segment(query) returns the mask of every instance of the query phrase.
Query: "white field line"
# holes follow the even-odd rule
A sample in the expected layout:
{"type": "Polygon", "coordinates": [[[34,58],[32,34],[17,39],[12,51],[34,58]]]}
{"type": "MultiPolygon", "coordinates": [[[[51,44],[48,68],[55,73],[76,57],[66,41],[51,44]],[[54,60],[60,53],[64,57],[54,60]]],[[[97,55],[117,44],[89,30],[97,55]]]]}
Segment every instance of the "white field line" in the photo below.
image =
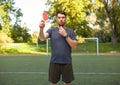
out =
{"type": "MultiPolygon", "coordinates": [[[[75,75],[120,75],[120,73],[102,73],[90,72],[85,73],[81,72],[74,72],[75,75]]],[[[0,72],[0,74],[38,74],[47,75],[49,73],[47,72],[0,72]]]]}

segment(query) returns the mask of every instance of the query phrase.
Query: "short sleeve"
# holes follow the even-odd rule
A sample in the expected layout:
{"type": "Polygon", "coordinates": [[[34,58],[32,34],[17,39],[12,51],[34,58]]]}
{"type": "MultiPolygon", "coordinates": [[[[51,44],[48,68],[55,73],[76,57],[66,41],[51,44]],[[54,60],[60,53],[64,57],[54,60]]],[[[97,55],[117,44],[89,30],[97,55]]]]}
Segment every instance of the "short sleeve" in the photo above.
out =
{"type": "Polygon", "coordinates": [[[76,37],[76,36],[73,30],[71,28],[70,36],[72,40],[77,40],[76,37]]]}
{"type": "Polygon", "coordinates": [[[52,29],[49,29],[45,32],[49,34],[49,38],[50,38],[52,33],[52,29]]]}

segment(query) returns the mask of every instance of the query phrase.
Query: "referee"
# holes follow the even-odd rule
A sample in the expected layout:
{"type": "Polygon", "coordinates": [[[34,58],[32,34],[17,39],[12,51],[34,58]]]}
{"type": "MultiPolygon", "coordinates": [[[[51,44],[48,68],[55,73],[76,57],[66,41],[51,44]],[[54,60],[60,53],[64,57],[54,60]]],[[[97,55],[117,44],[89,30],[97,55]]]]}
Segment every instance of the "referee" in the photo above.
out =
{"type": "Polygon", "coordinates": [[[51,48],[52,51],[51,56],[49,67],[49,80],[52,84],[53,85],[58,85],[58,83],[62,78],[62,80],[65,84],[66,85],[71,85],[71,81],[74,80],[73,70],[72,63],[72,58],[71,54],[72,48],[77,48],[77,40],[75,34],[73,30],[65,26],[66,21],[67,17],[65,12],[63,11],[58,11],[56,15],[56,21],[58,25],[57,27],[52,29],[48,29],[44,34],[43,30],[44,31],[45,24],[44,20],[41,20],[40,25],[39,24],[40,31],[39,35],[41,40],[46,40],[44,39],[50,38],[51,48]]]}

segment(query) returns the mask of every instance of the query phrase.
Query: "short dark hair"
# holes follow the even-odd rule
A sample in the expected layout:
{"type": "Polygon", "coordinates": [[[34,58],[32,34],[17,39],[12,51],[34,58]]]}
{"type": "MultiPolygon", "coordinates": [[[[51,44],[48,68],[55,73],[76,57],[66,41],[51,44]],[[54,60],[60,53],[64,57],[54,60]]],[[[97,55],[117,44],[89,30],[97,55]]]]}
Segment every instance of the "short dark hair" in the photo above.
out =
{"type": "Polygon", "coordinates": [[[62,14],[66,16],[66,13],[63,11],[57,11],[56,16],[59,14],[62,14]]]}

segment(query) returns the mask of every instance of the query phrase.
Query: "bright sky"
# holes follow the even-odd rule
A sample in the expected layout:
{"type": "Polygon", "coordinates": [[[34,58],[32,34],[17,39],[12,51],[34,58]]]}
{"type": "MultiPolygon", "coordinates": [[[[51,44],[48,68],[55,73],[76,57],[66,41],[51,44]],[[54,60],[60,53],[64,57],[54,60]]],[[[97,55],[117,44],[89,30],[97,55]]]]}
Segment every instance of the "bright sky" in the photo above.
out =
{"type": "MultiPolygon", "coordinates": [[[[41,21],[42,17],[42,15],[43,11],[47,9],[47,7],[45,5],[46,0],[14,0],[16,4],[17,7],[21,8],[23,15],[22,20],[22,24],[26,23],[26,26],[30,29],[32,33],[35,31],[39,31],[39,22],[41,21]]],[[[46,29],[49,28],[50,25],[47,24],[46,29]]]]}

